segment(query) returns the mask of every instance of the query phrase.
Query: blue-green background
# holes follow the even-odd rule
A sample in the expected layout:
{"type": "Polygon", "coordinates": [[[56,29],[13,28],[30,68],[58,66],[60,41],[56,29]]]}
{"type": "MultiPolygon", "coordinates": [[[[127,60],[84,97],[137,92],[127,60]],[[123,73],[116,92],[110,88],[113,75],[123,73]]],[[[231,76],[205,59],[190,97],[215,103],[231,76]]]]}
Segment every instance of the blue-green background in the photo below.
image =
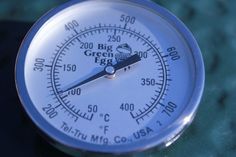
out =
{"type": "MultiPolygon", "coordinates": [[[[236,157],[236,0],[156,0],[154,1],[171,11],[185,23],[193,33],[197,40],[201,49],[205,64],[206,76],[205,89],[199,110],[193,123],[175,143],[169,147],[161,151],[155,150],[134,154],[128,156],[140,157],[144,156],[151,157],[236,157]]],[[[34,22],[35,21],[46,12],[56,6],[67,1],[65,0],[0,0],[0,21],[5,20],[16,21],[34,22]]],[[[52,148],[47,151],[52,151],[50,157],[59,155],[64,153],[57,152],[53,156],[55,150],[52,148]]],[[[2,37],[0,33],[0,40],[2,37]]]]}

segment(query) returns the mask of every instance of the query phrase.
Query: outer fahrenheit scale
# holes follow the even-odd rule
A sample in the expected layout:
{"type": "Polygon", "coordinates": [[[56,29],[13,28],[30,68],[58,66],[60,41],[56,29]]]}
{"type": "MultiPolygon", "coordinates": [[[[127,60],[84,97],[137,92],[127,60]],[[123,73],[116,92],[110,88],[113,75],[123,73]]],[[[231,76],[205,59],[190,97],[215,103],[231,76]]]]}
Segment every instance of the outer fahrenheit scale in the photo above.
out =
{"type": "Polygon", "coordinates": [[[51,11],[41,18],[31,29],[24,40],[20,49],[16,64],[16,84],[22,104],[28,115],[41,131],[61,149],[75,153],[79,150],[110,153],[124,153],[147,149],[155,146],[164,147],[172,143],[192,121],[197,109],[203,89],[204,81],[204,68],[201,54],[196,42],[191,34],[183,24],[169,12],[157,5],[149,1],[133,0],[128,1],[120,0],[98,0],[80,1],[69,2],[51,11]]]}

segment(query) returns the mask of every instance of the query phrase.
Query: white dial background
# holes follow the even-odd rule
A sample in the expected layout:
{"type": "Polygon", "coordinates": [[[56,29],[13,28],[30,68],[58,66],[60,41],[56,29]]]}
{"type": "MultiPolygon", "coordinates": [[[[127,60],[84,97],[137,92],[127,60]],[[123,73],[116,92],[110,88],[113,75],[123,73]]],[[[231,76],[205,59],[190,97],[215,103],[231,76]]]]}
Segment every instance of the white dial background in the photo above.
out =
{"type": "Polygon", "coordinates": [[[30,98],[38,112],[53,126],[65,134],[73,138],[83,142],[100,145],[115,145],[126,144],[150,138],[165,130],[169,126],[179,117],[191,98],[195,82],[195,65],[191,51],[186,42],[174,27],[163,18],[148,9],[126,3],[99,1],[99,3],[95,2],[84,2],[70,7],[60,12],[54,16],[45,23],[32,40],[26,56],[24,73],[27,90],[30,98]],[[111,79],[104,77],[76,88],[81,88],[81,94],[76,96],[68,95],[68,92],[60,93],[60,90],[72,84],[76,81],[85,79],[87,76],[92,75],[104,68],[96,59],[112,59],[113,64],[116,64],[115,54],[119,53],[116,48],[123,44],[128,44],[132,50],[132,56],[136,51],[147,52],[148,58],[141,58],[141,61],[127,69],[123,69],[117,72],[115,78],[111,79]],[[45,60],[42,72],[34,70],[37,58],[45,60]],[[77,21],[79,25],[75,30],[65,30],[65,26],[72,21],[77,21]],[[134,110],[123,111],[121,108],[122,103],[134,104],[134,110]],[[122,17],[128,17],[135,17],[135,23],[126,23],[122,21],[122,17]],[[94,52],[101,52],[105,55],[113,54],[113,57],[106,57],[90,56],[94,52]],[[121,40],[113,42],[109,42],[109,36],[120,36],[121,40]],[[99,44],[104,46],[112,46],[112,50],[108,53],[106,49],[99,49],[99,44]],[[94,48],[80,48],[84,43],[92,43],[94,48]],[[155,79],[155,85],[148,85],[148,80],[143,83],[143,79],[155,79]],[[69,65],[77,67],[75,71],[65,70],[69,65]],[[133,116],[140,114],[139,119],[132,117],[133,116]],[[173,54],[177,55],[177,59],[173,58],[173,54]],[[89,110],[95,106],[94,112],[89,110]],[[84,54],[87,50],[87,56],[84,54]]]}

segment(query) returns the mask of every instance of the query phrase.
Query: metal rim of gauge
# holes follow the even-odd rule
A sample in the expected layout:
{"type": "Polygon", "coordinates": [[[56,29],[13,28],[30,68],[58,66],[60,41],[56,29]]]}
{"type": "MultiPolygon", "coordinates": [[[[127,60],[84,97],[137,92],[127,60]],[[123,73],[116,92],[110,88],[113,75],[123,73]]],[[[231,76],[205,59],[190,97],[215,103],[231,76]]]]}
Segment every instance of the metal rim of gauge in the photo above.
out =
{"type": "Polygon", "coordinates": [[[41,27],[44,24],[52,17],[56,14],[64,9],[69,7],[75,4],[83,2],[83,0],[72,0],[62,5],[57,8],[52,10],[38,20],[30,30],[24,40],[20,48],[16,63],[15,72],[15,78],[17,90],[21,101],[24,108],[27,113],[36,126],[49,138],[52,143],[58,147],[69,151],[73,151],[77,152],[79,150],[112,153],[124,153],[143,150],[154,147],[154,146],[165,147],[167,146],[177,139],[179,136],[192,121],[199,105],[201,96],[203,92],[205,75],[204,74],[204,66],[203,61],[199,47],[193,36],[183,23],[176,17],[171,13],[162,7],[158,5],[153,2],[141,0],[130,0],[126,3],[132,3],[149,9],[161,16],[175,27],[180,33],[187,43],[192,52],[194,58],[196,75],[195,88],[193,92],[192,97],[188,104],[187,108],[185,108],[180,117],[177,118],[174,123],[170,126],[163,132],[158,135],[154,138],[146,140],[140,145],[139,142],[127,145],[113,146],[109,146],[93,145],[79,142],[69,137],[50,125],[38,112],[34,106],[29,96],[26,85],[24,77],[25,58],[27,54],[27,51],[34,37],[41,27]]]}

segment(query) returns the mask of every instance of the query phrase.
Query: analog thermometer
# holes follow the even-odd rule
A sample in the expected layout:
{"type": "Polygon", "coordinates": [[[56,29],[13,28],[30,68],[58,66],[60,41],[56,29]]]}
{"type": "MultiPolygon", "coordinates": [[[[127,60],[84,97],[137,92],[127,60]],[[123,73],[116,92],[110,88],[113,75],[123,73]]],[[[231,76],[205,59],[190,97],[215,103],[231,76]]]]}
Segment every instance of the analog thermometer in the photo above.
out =
{"type": "Polygon", "coordinates": [[[57,147],[71,153],[75,154],[81,150],[95,152],[119,154],[143,150],[154,147],[166,147],[178,138],[183,131],[192,121],[198,107],[204,84],[204,67],[200,50],[193,36],[184,25],[173,15],[153,2],[141,0],[86,0],[73,0],[45,14],[30,30],[26,36],[20,48],[16,63],[16,85],[23,107],[30,118],[43,134],[57,147]]]}

